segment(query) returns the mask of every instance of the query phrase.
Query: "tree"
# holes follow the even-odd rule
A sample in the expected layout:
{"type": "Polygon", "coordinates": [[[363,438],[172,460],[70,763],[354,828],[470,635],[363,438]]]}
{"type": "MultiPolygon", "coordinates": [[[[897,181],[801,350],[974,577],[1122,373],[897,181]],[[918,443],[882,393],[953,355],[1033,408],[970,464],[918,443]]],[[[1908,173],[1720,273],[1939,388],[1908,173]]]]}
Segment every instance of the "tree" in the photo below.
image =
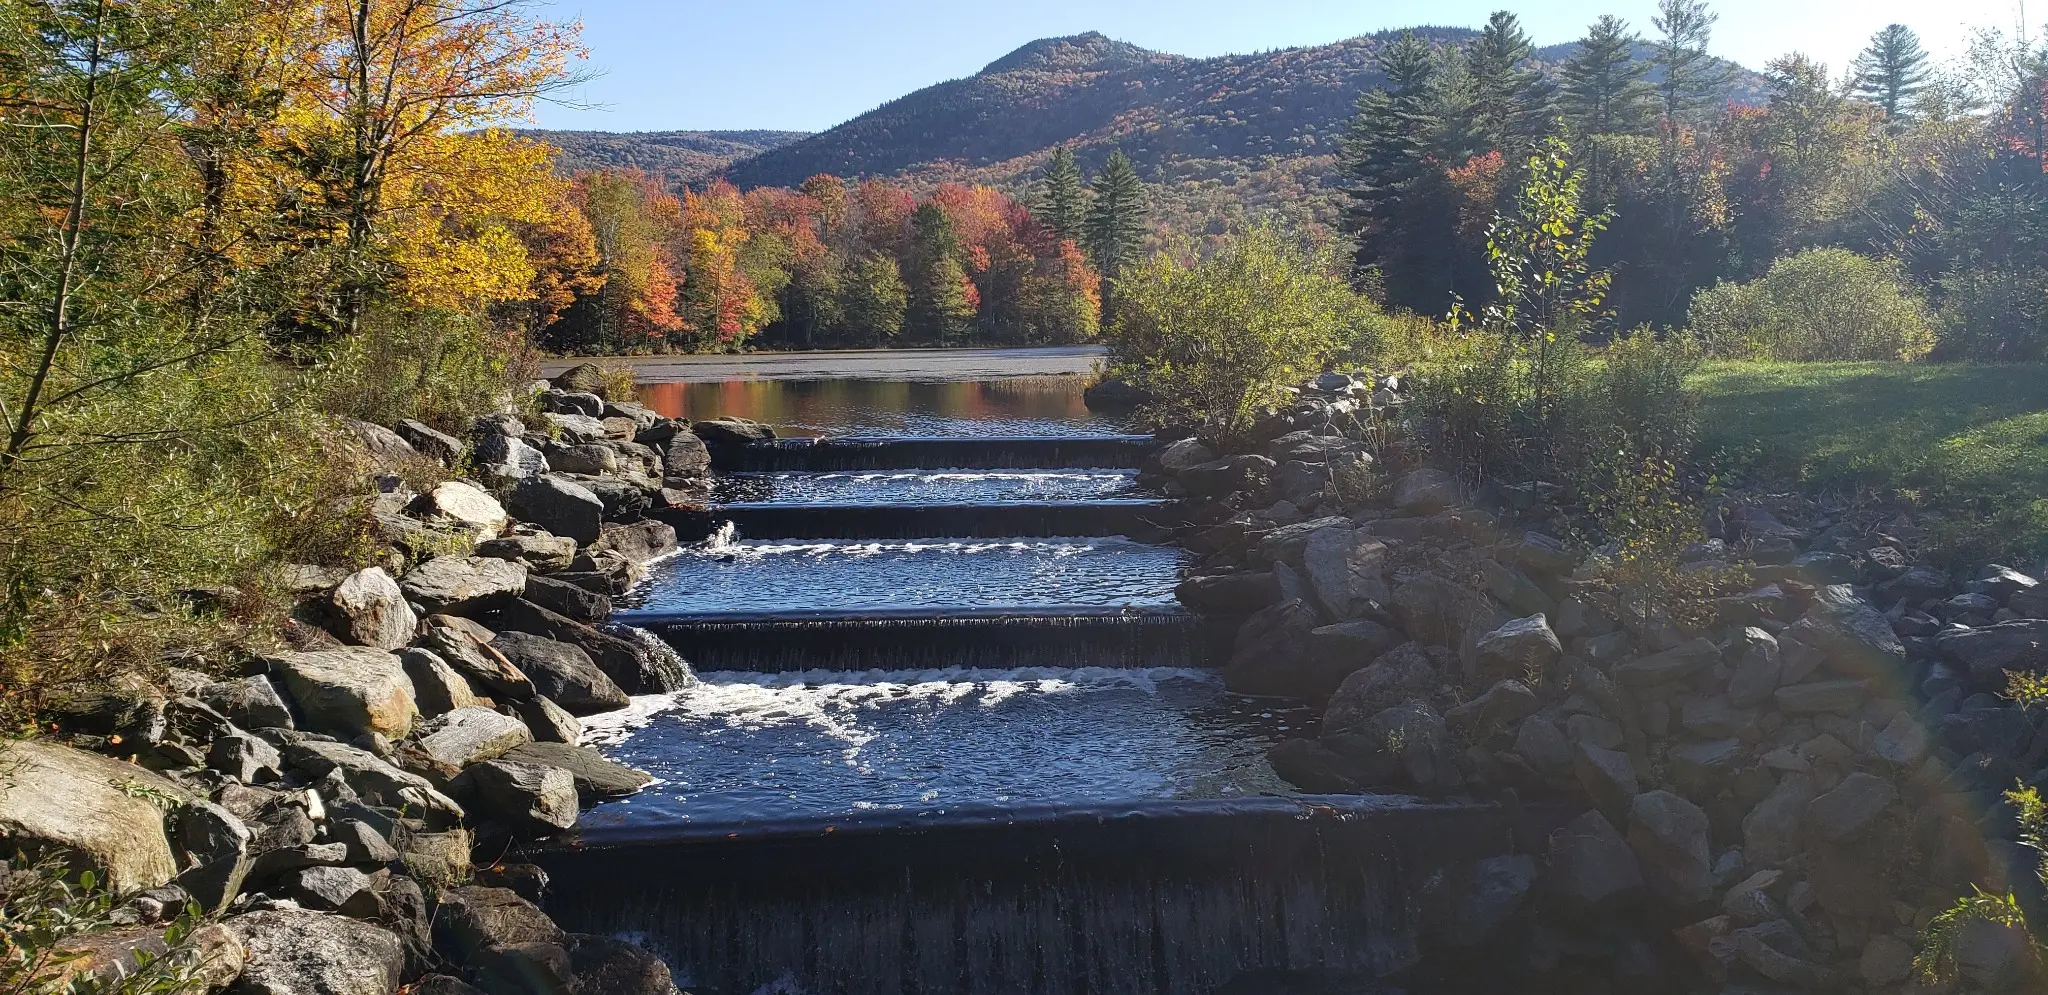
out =
{"type": "Polygon", "coordinates": [[[1472,80],[1472,119],[1485,147],[1473,150],[1475,154],[1498,149],[1515,157],[1548,132],[1555,92],[1545,75],[1528,64],[1535,48],[1513,13],[1501,11],[1495,12],[1464,58],[1472,80]]]}
{"type": "Polygon", "coordinates": [[[903,328],[908,304],[908,292],[896,261],[880,254],[869,254],[853,262],[844,281],[840,308],[843,313],[846,329],[853,343],[872,346],[885,344],[895,339],[903,328]]]}
{"type": "Polygon", "coordinates": [[[908,320],[921,336],[939,344],[953,344],[963,339],[979,308],[979,296],[961,261],[961,245],[951,216],[936,201],[927,201],[916,209],[912,219],[908,320]]]}
{"type": "Polygon", "coordinates": [[[1566,125],[1577,142],[1596,135],[1633,135],[1647,133],[1655,111],[1656,90],[1647,81],[1649,63],[1635,59],[1632,53],[1641,40],[1623,20],[1605,14],[1593,24],[1561,67],[1561,108],[1566,125]]]}
{"type": "Polygon", "coordinates": [[[1852,65],[1854,94],[1883,108],[1889,126],[1894,133],[1902,129],[1910,118],[1912,101],[1925,89],[1932,75],[1932,69],[1927,65],[1929,57],[1922,47],[1916,34],[1904,25],[1893,23],[1880,30],[1852,65]]]}
{"type": "Polygon", "coordinates": [[[1089,208],[1082,175],[1071,150],[1065,147],[1055,148],[1040,186],[1037,217],[1056,238],[1079,243],[1085,239],[1089,208]]]}
{"type": "Polygon", "coordinates": [[[1092,199],[1087,216],[1087,233],[1089,253],[1097,268],[1105,278],[1113,281],[1125,266],[1136,260],[1145,234],[1145,212],[1143,187],[1133,165],[1120,149],[1112,153],[1101,172],[1091,184],[1092,199]]]}
{"type": "Polygon", "coordinates": [[[1708,53],[1707,49],[1718,15],[1709,10],[1705,0],[1658,0],[1659,14],[1652,19],[1661,36],[1653,43],[1653,61],[1665,74],[1657,86],[1664,116],[1674,124],[1686,120],[1690,115],[1714,102],[1733,78],[1733,68],[1708,53]]]}
{"type": "Polygon", "coordinates": [[[1430,169],[1429,150],[1440,128],[1433,92],[1440,65],[1430,44],[1413,32],[1405,32],[1382,52],[1381,63],[1387,84],[1359,96],[1342,145],[1349,185],[1344,230],[1355,239],[1354,278],[1363,277],[1369,270],[1382,269],[1396,256],[1395,231],[1401,208],[1430,169]]]}

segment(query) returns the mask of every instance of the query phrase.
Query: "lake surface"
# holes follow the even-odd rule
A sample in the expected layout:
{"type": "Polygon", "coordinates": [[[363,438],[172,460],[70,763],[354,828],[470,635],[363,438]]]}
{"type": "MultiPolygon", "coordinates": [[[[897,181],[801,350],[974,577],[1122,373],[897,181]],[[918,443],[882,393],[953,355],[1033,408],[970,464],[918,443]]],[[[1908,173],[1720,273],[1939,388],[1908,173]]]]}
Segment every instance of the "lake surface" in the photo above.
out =
{"type": "Polygon", "coordinates": [[[1082,398],[1087,382],[1084,377],[1024,377],[1007,379],[944,382],[855,379],[745,379],[710,382],[689,381],[642,382],[638,388],[642,402],[667,417],[697,421],[719,417],[742,417],[769,425],[784,437],[947,437],[970,436],[1061,437],[1122,434],[1130,428],[1124,419],[1090,412],[1082,398]]]}

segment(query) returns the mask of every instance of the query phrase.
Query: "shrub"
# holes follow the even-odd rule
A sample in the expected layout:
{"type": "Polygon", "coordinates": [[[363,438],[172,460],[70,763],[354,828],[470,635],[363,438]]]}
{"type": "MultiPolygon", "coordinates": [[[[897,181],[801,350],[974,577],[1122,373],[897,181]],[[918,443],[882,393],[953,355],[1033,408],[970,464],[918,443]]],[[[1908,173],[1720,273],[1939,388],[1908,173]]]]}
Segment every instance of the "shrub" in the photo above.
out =
{"type": "Polygon", "coordinates": [[[1227,236],[1213,254],[1189,265],[1164,252],[1126,272],[1118,282],[1116,317],[1109,332],[1112,372],[1152,398],[1139,413],[1152,424],[1194,425],[1205,437],[1227,445],[1243,437],[1262,411],[1286,398],[1286,388],[1319,371],[1341,347],[1367,348],[1382,316],[1338,275],[1341,263],[1332,247],[1307,248],[1270,224],[1260,224],[1227,236]]]}
{"type": "Polygon", "coordinates": [[[1836,248],[1816,248],[1777,260],[1763,278],[1746,283],[1723,282],[1698,293],[1687,315],[1691,329],[1714,354],[1722,357],[1795,361],[1912,360],[1927,356],[1934,344],[1934,326],[1925,301],[1912,290],[1896,264],[1836,248]]]}
{"type": "Polygon", "coordinates": [[[69,967],[80,955],[64,946],[67,940],[122,924],[115,897],[89,870],[70,880],[60,860],[46,860],[16,871],[0,861],[0,991],[15,995],[185,995],[207,991],[208,985],[198,971],[206,962],[190,934],[199,921],[190,908],[164,929],[162,952],[153,954],[146,948],[134,950],[135,961],[128,971],[89,974],[69,967]]]}
{"type": "Polygon", "coordinates": [[[2005,362],[2037,361],[2048,357],[2048,270],[1986,267],[1954,269],[1941,280],[1945,292],[1940,309],[1941,343],[1939,358],[2005,362]]]}
{"type": "Polygon", "coordinates": [[[537,353],[522,332],[498,326],[482,317],[443,311],[379,308],[365,324],[365,330],[335,345],[314,385],[315,402],[322,411],[384,425],[411,417],[444,429],[463,431],[474,416],[498,408],[515,386],[537,375],[537,353]]]}

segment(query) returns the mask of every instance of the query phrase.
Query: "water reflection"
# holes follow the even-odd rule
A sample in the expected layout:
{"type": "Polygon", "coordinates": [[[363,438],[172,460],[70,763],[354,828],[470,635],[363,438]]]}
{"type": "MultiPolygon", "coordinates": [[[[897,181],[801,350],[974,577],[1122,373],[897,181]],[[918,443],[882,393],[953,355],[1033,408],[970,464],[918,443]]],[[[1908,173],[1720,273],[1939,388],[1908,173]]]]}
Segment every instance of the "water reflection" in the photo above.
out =
{"type": "Polygon", "coordinates": [[[700,420],[718,417],[742,417],[772,425],[783,436],[1062,436],[1116,434],[1128,430],[1124,421],[1090,412],[1083,400],[1086,377],[1034,377],[986,381],[920,382],[846,379],[784,380],[749,379],[694,383],[644,383],[639,389],[642,402],[666,417],[700,420]]]}

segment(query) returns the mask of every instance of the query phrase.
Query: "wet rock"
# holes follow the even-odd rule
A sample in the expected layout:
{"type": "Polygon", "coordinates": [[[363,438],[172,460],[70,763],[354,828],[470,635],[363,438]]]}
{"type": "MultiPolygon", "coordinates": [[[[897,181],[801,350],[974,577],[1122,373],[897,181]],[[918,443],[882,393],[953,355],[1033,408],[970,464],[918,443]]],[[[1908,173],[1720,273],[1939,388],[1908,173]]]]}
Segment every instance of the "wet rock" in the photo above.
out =
{"type": "Polygon", "coordinates": [[[381,567],[372,567],[349,575],[335,588],[330,597],[331,613],[330,632],[346,643],[388,650],[406,645],[414,635],[417,620],[398,584],[381,567]]]}
{"type": "Polygon", "coordinates": [[[1197,613],[1231,615],[1250,614],[1279,601],[1279,589],[1271,571],[1189,577],[1175,588],[1176,599],[1185,607],[1197,613]]]}
{"type": "Polygon", "coordinates": [[[519,746],[532,743],[532,736],[525,723],[516,718],[478,707],[465,707],[429,720],[422,726],[419,746],[433,761],[444,781],[455,776],[464,768],[500,757],[519,746]]]}
{"type": "Polygon", "coordinates": [[[402,738],[409,733],[418,716],[410,682],[396,655],[369,647],[346,647],[335,649],[283,654],[268,661],[296,702],[309,728],[352,737],[369,731],[391,738],[402,738]]]}
{"type": "Polygon", "coordinates": [[[1786,774],[1767,797],[1742,820],[1744,851],[1754,866],[1782,864],[1801,852],[1800,827],[1808,806],[1818,794],[1812,779],[1803,773],[1786,774]]]}
{"type": "Polygon", "coordinates": [[[1853,838],[1865,830],[1878,815],[1898,798],[1898,793],[1890,782],[1867,773],[1858,772],[1849,775],[1835,788],[1814,798],[1807,806],[1806,815],[1808,822],[1821,839],[1838,842],[1853,838]]]}
{"type": "Polygon", "coordinates": [[[1568,902],[1583,906],[1596,906],[1621,901],[1640,891],[1644,883],[1635,855],[1627,842],[1606,818],[1596,811],[1588,811],[1551,834],[1548,839],[1549,886],[1568,902]]]}
{"type": "Polygon", "coordinates": [[[500,632],[491,644],[533,682],[538,693],[554,701],[573,715],[591,715],[626,707],[631,700],[581,649],[573,645],[522,632],[500,632]]]}
{"type": "Polygon", "coordinates": [[[248,962],[234,989],[235,995],[390,995],[403,979],[404,947],[398,936],[381,928],[340,916],[298,909],[273,909],[240,915],[223,923],[248,953],[248,962]]]}
{"type": "Polygon", "coordinates": [[[466,679],[437,654],[425,649],[407,648],[398,651],[398,655],[415,692],[415,700],[422,717],[430,718],[463,708],[476,706],[479,701],[466,679]]]}
{"type": "Polygon", "coordinates": [[[1488,678],[1519,677],[1538,680],[1562,655],[1562,643],[1551,629],[1545,616],[1539,614],[1509,621],[1480,637],[1476,643],[1478,674],[1488,678]]]}
{"type": "Polygon", "coordinates": [[[635,794],[653,781],[652,775],[606,759],[600,752],[590,748],[562,743],[527,743],[514,748],[503,756],[508,760],[560,768],[568,771],[574,780],[578,793],[584,804],[594,804],[598,801],[635,794]]]}
{"type": "Polygon", "coordinates": [[[1387,709],[1406,702],[1427,700],[1441,682],[1441,677],[1425,650],[1415,643],[1404,643],[1344,679],[1327,704],[1324,715],[1324,733],[1348,731],[1363,726],[1374,716],[1387,709]]]}
{"type": "Polygon", "coordinates": [[[1630,804],[1627,839],[1638,860],[1639,867],[1651,893],[1668,902],[1681,906],[1702,903],[1713,895],[1712,857],[1710,852],[1709,821],[1704,811],[1684,798],[1670,791],[1658,790],[1638,794],[1630,804]]]}
{"type": "Polygon", "coordinates": [[[503,599],[520,597],[526,585],[527,573],[524,567],[511,561],[487,557],[463,556],[437,556],[408,571],[399,584],[405,594],[434,614],[468,614],[503,599]]]}
{"type": "Polygon", "coordinates": [[[558,536],[570,538],[581,544],[593,543],[599,538],[605,510],[603,501],[588,488],[577,482],[554,476],[532,476],[520,481],[513,491],[510,502],[511,510],[522,518],[558,536]]]}
{"type": "Polygon", "coordinates": [[[239,727],[252,729],[271,728],[293,729],[294,720],[283,698],[267,677],[255,675],[238,679],[208,684],[198,690],[198,698],[239,727]]]}

